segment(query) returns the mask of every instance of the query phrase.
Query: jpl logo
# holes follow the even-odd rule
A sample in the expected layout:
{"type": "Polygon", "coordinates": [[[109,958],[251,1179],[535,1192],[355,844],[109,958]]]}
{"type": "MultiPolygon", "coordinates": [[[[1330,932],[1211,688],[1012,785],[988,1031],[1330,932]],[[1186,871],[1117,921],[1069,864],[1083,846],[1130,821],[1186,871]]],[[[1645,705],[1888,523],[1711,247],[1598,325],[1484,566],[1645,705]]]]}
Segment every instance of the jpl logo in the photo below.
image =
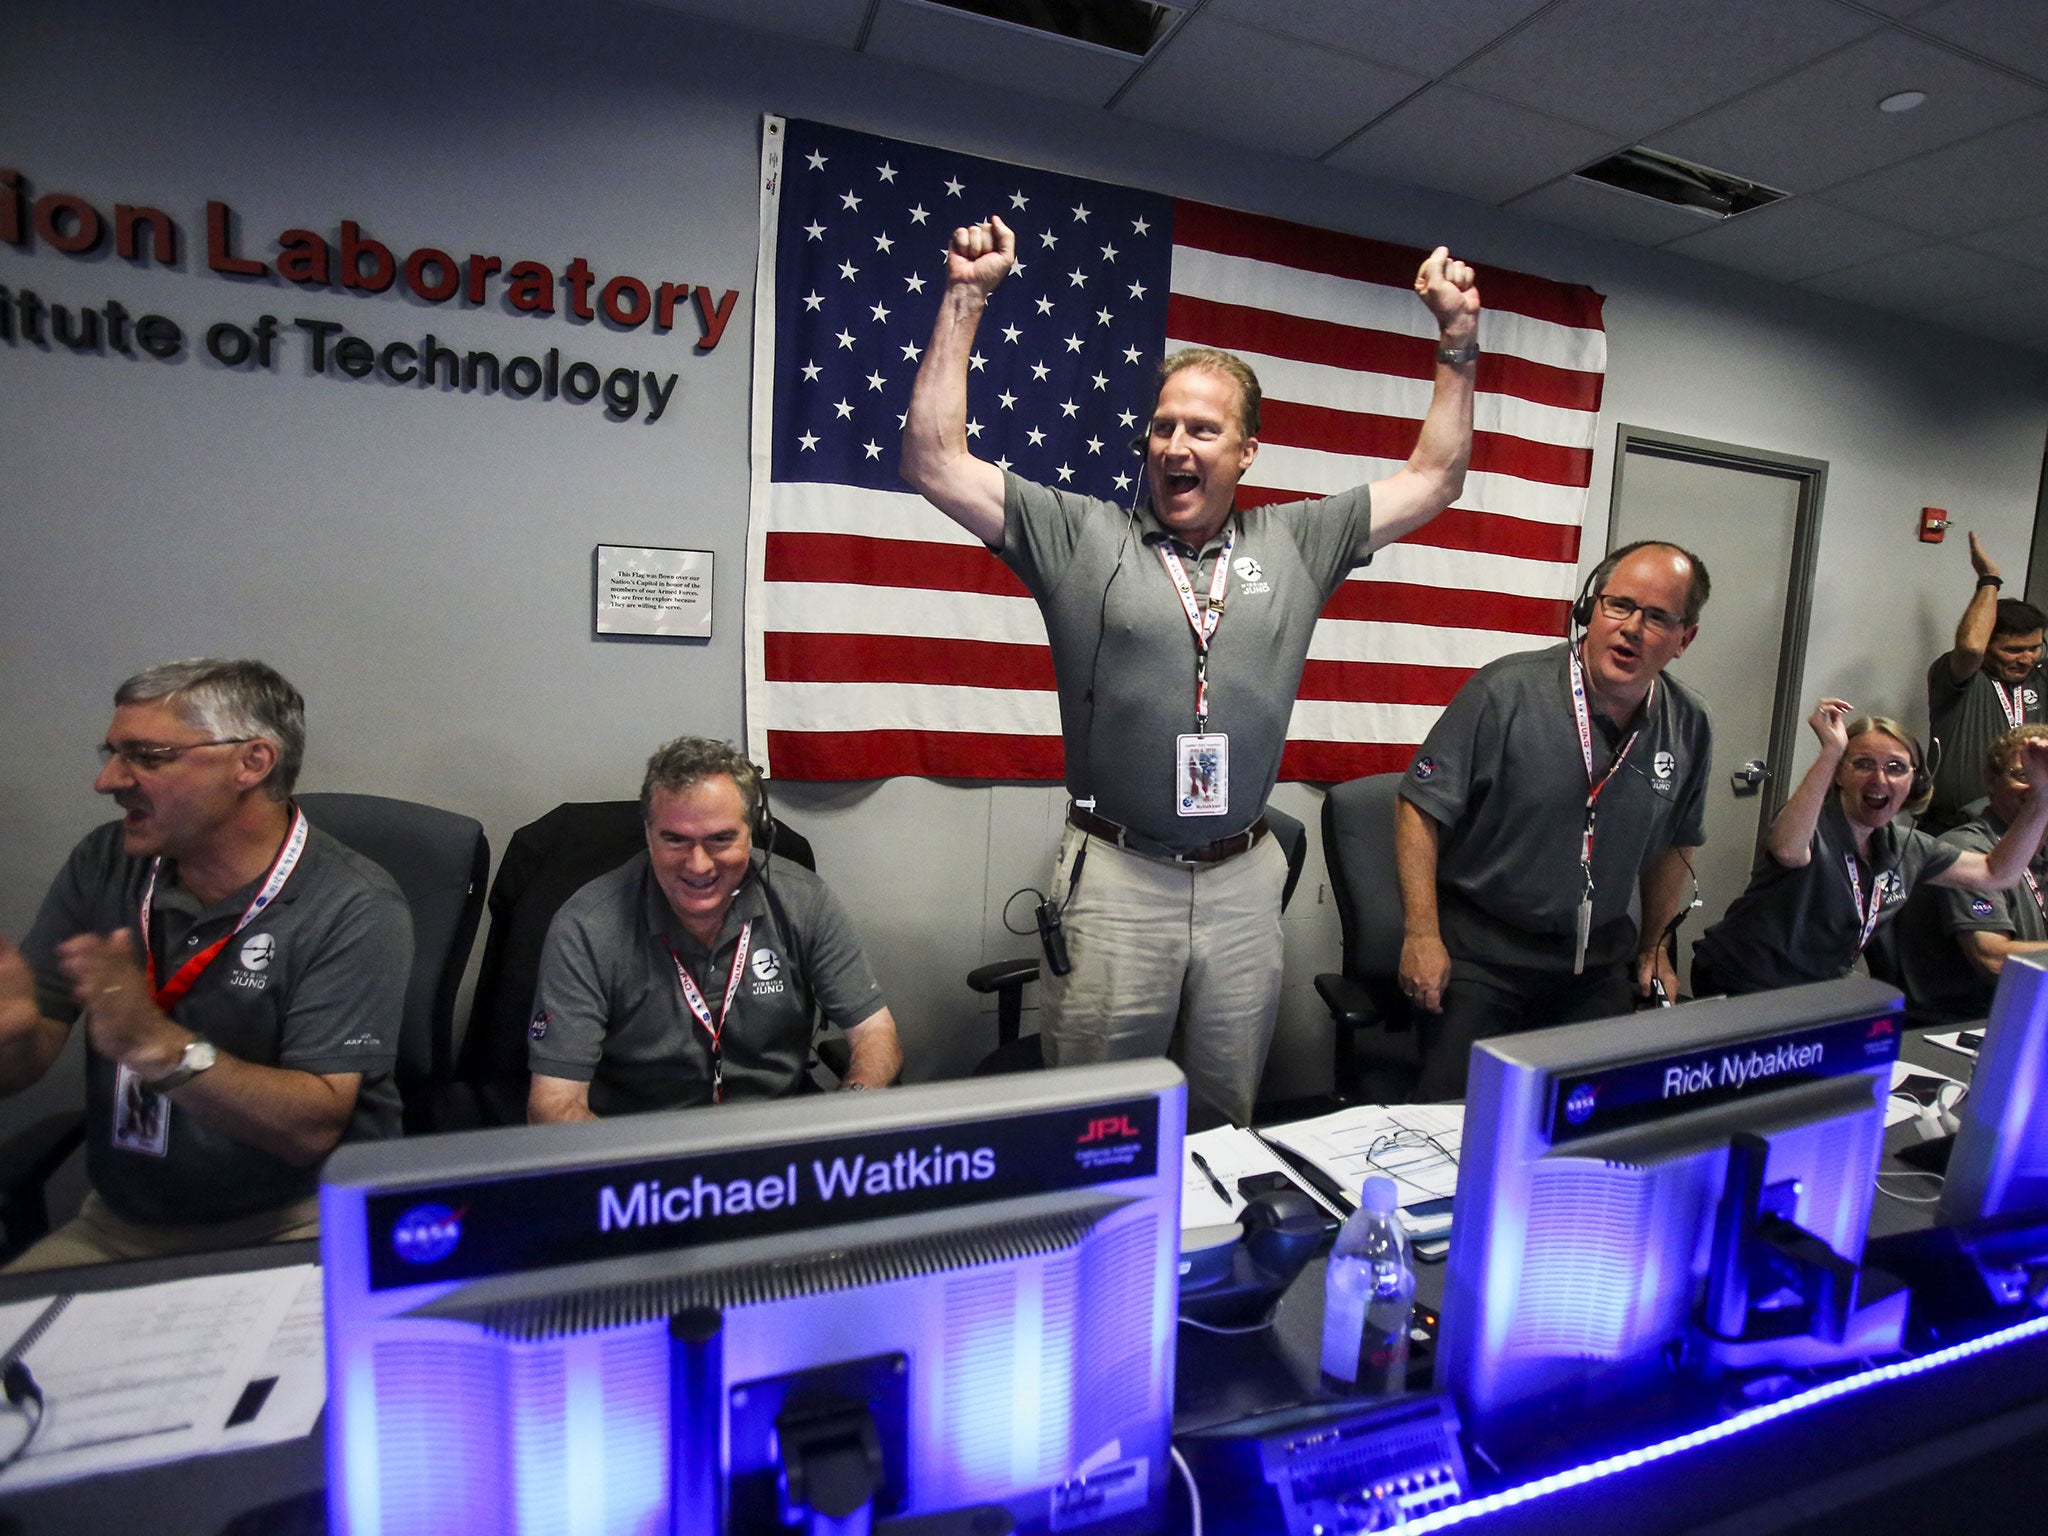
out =
{"type": "Polygon", "coordinates": [[[1124,1114],[1093,1119],[1084,1133],[1076,1144],[1085,1145],[1114,1138],[1134,1138],[1140,1134],[1124,1114]]]}
{"type": "Polygon", "coordinates": [[[416,1264],[435,1263],[452,1253],[460,1240],[463,1211],[452,1211],[444,1205],[430,1203],[415,1207],[402,1215],[392,1228],[392,1245],[399,1259],[416,1264]]]}

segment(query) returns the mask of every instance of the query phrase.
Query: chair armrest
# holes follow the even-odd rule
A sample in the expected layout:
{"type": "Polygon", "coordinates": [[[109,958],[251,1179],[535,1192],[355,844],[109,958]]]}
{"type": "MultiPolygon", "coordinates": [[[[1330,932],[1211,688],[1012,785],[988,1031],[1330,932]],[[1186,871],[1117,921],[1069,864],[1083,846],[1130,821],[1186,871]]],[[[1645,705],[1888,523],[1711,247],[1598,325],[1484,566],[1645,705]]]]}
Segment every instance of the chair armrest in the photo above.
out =
{"type": "Polygon", "coordinates": [[[851,1066],[851,1045],[844,1034],[835,1031],[820,1038],[816,1044],[815,1052],[822,1065],[843,1083],[847,1077],[851,1066]]]}
{"type": "Polygon", "coordinates": [[[1321,973],[1313,979],[1316,989],[1328,1008],[1334,1023],[1355,1029],[1362,1028],[1378,1019],[1379,1011],[1369,991],[1356,979],[1340,973],[1321,973]]]}
{"type": "Polygon", "coordinates": [[[1040,962],[1036,954],[987,964],[970,971],[967,976],[968,985],[975,991],[985,994],[997,994],[1010,987],[1019,987],[1038,978],[1040,962]]]}

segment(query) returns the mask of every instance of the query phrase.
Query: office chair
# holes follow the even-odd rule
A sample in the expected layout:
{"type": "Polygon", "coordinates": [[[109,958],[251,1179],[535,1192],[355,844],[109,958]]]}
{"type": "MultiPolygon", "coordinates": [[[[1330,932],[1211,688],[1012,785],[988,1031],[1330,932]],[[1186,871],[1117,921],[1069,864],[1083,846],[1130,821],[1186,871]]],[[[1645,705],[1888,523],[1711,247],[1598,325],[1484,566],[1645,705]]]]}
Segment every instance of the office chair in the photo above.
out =
{"type": "Polygon", "coordinates": [[[1342,933],[1342,973],[1319,973],[1314,984],[1329,1009],[1333,1026],[1333,1095],[1341,1104],[1357,1097],[1367,1102],[1401,1103],[1410,1101],[1420,1068],[1419,1045],[1407,998],[1400,991],[1398,974],[1404,924],[1394,859],[1395,806],[1401,773],[1368,776],[1330,787],[1323,804],[1322,825],[1325,854],[1342,933]]]}
{"type": "MultiPolygon", "coordinates": [[[[345,793],[310,793],[296,797],[311,824],[387,870],[405,894],[414,930],[414,960],[408,982],[395,1069],[407,1134],[440,1128],[452,1069],[452,1027],[455,1001],[481,913],[490,852],[482,826],[474,819],[430,806],[380,796],[345,793]]],[[[0,1149],[0,1263],[12,1258],[52,1229],[46,1185],[83,1141],[83,1113],[69,1111],[48,1116],[9,1138],[0,1149]]]]}
{"type": "MultiPolygon", "coordinates": [[[[984,1076],[1039,1069],[1044,1065],[1042,1045],[1036,1035],[1020,1036],[1023,987],[1038,978],[1041,956],[1035,953],[986,964],[967,973],[967,983],[973,991],[997,997],[997,1048],[977,1064],[972,1075],[984,1076]]],[[[1298,884],[1306,854],[1306,829],[1298,819],[1269,805],[1264,812],[1271,834],[1279,841],[1288,869],[1280,904],[1283,913],[1298,884]]]]}
{"type": "MultiPolygon", "coordinates": [[[[513,833],[489,892],[490,923],[469,1019],[455,1073],[461,1123],[480,1126],[525,1124],[529,1084],[527,1033],[543,945],[554,914],[580,887],[620,866],[647,847],[638,800],[562,804],[513,833]]],[[[755,828],[756,844],[815,871],[815,855],[806,838],[780,822],[755,828]]],[[[827,1068],[842,1076],[850,1053],[841,1035],[822,1038],[816,1049],[827,1068]]]]}
{"type": "Polygon", "coordinates": [[[381,796],[345,793],[308,793],[296,798],[312,824],[389,872],[406,897],[413,925],[414,961],[408,984],[395,1075],[401,1096],[406,1134],[418,1134],[439,1129],[453,1072],[455,1003],[481,916],[490,857],[485,831],[476,819],[426,805],[381,796]]]}

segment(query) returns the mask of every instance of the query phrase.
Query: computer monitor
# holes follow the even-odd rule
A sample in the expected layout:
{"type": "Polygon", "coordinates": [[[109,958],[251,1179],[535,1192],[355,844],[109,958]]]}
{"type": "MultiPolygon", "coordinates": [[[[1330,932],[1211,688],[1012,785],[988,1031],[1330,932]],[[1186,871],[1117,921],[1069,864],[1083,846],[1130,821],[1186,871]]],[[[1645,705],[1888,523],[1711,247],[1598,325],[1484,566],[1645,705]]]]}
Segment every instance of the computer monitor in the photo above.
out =
{"type": "Polygon", "coordinates": [[[863,1497],[880,1533],[922,1517],[960,1516],[919,1530],[1006,1528],[973,1517],[1000,1507],[1021,1531],[1139,1532],[1157,1529],[1168,1472],[1185,1085],[1165,1062],[1138,1062],[946,1084],[343,1147],[329,1161],[321,1191],[327,1327],[329,1524],[336,1533],[755,1531],[857,1528],[863,1497]]]}
{"type": "Polygon", "coordinates": [[[1900,1030],[1901,995],[1865,978],[1856,978],[1491,1039],[1473,1048],[1441,1328],[1437,1386],[1452,1393],[1470,1429],[1503,1442],[1583,1423],[1670,1383],[1673,1354],[1692,1338],[1719,1251],[1741,1307],[1738,1231],[1802,1229],[1810,1240],[1804,1258],[1835,1265],[1833,1306],[1850,1309],[1883,1141],[1883,1107],[1900,1030]],[[1732,1160],[1750,1198],[1724,1202],[1732,1160]]]}
{"type": "Polygon", "coordinates": [[[1959,1110],[1960,1126],[1950,1153],[1939,1210],[1940,1220],[1951,1225],[2020,1214],[2048,1214],[2048,1029],[2048,969],[2035,959],[2012,957],[2003,966],[1967,1095],[1959,1110]]]}

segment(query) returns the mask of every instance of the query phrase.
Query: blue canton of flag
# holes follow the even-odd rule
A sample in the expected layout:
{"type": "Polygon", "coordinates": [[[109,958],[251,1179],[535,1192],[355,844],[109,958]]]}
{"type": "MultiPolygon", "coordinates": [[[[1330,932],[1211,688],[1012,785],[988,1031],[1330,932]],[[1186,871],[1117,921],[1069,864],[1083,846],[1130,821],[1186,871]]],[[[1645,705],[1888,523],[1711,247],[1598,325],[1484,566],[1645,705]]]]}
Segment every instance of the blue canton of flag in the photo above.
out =
{"type": "Polygon", "coordinates": [[[1018,266],[997,288],[983,317],[969,369],[968,442],[978,457],[1047,485],[1126,503],[1143,462],[1132,441],[1149,422],[1165,331],[1172,235],[1172,200],[1110,185],[793,120],[788,125],[779,210],[772,478],[900,491],[900,438],[913,382],[946,280],[946,252],[954,228],[999,216],[1017,235],[1018,266]]]}

